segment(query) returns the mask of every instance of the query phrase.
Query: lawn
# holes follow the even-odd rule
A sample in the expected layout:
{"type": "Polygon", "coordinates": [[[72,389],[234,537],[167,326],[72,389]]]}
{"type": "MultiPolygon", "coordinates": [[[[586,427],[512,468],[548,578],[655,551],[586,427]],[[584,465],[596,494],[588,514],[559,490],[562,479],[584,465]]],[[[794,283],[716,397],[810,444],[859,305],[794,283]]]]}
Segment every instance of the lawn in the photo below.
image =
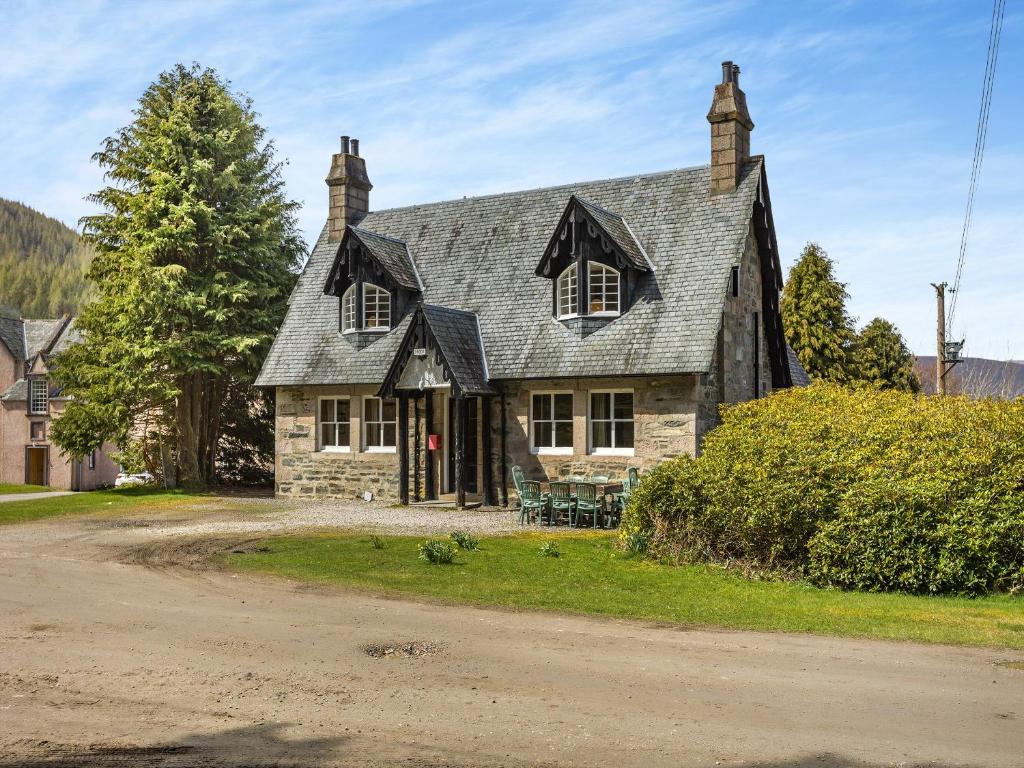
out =
{"type": "Polygon", "coordinates": [[[0,503],[0,525],[27,522],[33,520],[63,515],[74,514],[121,512],[132,510],[140,511],[182,500],[182,494],[178,493],[136,488],[127,488],[114,490],[85,492],[69,495],[0,503]]]}
{"type": "Polygon", "coordinates": [[[1024,649],[1024,597],[999,596],[973,599],[840,592],[794,583],[749,580],[735,573],[708,566],[668,566],[637,560],[617,551],[613,534],[558,535],[561,558],[540,557],[539,546],[550,537],[535,533],[485,539],[479,552],[459,552],[454,565],[430,565],[418,559],[416,550],[423,537],[385,536],[385,549],[374,549],[368,535],[330,535],[270,538],[262,542],[261,551],[225,556],[229,568],[384,593],[418,596],[445,602],[598,615],[682,625],[797,632],[966,645],[1024,649]]]}
{"type": "Polygon", "coordinates": [[[52,491],[52,488],[45,486],[28,485],[24,484],[0,483],[0,495],[11,494],[32,493],[52,491]]]}

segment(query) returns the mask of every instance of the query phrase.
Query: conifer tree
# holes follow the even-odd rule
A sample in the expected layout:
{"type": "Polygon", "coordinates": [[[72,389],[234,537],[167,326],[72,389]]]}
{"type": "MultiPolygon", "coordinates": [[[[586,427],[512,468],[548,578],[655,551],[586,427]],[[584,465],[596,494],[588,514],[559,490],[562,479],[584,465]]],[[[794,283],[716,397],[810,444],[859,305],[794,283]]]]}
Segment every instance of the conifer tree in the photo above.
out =
{"type": "Polygon", "coordinates": [[[87,272],[96,296],[76,321],[84,340],[60,356],[54,369],[71,401],[53,429],[54,440],[70,455],[81,456],[110,439],[124,448],[143,419],[156,419],[162,444],[172,446],[177,479],[183,486],[200,487],[214,480],[227,394],[233,387],[251,385],[284,314],[296,267],[304,249],[295,224],[297,204],[286,199],[279,164],[247,97],[236,95],[213,70],[179,65],[161,74],[140,99],[133,122],[106,141],[94,157],[104,169],[109,184],[91,197],[104,212],[83,220],[86,236],[97,252],[87,272]]]}
{"type": "Polygon", "coordinates": [[[890,322],[881,318],[875,318],[858,333],[854,346],[854,369],[857,380],[862,381],[882,389],[892,389],[913,392],[920,391],[920,383],[913,369],[914,359],[898,329],[890,322]]]}
{"type": "Polygon", "coordinates": [[[811,242],[806,245],[799,259],[790,271],[781,302],[781,309],[786,338],[810,378],[843,383],[850,380],[850,353],[854,336],[853,323],[846,311],[847,292],[845,285],[835,279],[832,259],[818,244],[811,242]]]}

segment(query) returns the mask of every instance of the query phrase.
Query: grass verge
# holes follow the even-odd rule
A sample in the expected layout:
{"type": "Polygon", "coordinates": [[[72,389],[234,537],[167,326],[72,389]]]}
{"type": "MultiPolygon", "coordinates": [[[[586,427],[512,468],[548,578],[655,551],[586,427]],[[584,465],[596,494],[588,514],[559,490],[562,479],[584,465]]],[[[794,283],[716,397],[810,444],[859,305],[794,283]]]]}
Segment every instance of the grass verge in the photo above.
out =
{"type": "Polygon", "coordinates": [[[126,488],[106,491],[94,491],[62,496],[0,503],[0,525],[19,523],[62,515],[96,513],[118,513],[128,511],[143,511],[172,502],[181,501],[185,494],[138,488],[126,488]]]}
{"type": "Polygon", "coordinates": [[[0,495],[11,494],[33,493],[53,491],[52,488],[45,486],[5,483],[0,483],[0,495]]]}
{"type": "Polygon", "coordinates": [[[541,557],[538,550],[546,538],[543,534],[526,533],[484,540],[478,552],[460,551],[452,565],[430,565],[416,556],[423,537],[381,536],[384,548],[375,548],[369,535],[329,535],[269,538],[260,552],[226,555],[226,564],[234,569],[387,593],[420,596],[448,602],[597,615],[683,625],[794,632],[987,647],[1024,648],[1024,597],[997,596],[975,599],[841,592],[795,583],[754,581],[712,566],[667,566],[633,559],[616,550],[613,534],[559,535],[560,557],[541,557]]]}

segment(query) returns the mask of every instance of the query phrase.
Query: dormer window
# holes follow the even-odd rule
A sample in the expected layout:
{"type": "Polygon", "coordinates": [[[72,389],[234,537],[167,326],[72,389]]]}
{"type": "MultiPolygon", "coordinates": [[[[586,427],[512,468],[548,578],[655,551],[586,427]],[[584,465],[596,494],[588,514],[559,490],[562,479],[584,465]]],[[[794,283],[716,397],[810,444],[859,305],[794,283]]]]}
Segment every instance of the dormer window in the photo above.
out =
{"type": "Polygon", "coordinates": [[[356,307],[355,294],[356,286],[352,285],[344,292],[341,302],[341,329],[343,333],[352,332],[356,330],[356,307]]]}
{"type": "Polygon", "coordinates": [[[574,263],[563,271],[557,282],[557,288],[558,294],[557,298],[558,314],[559,319],[569,318],[578,316],[578,265],[574,263]]]}
{"type": "Polygon", "coordinates": [[[363,283],[363,326],[364,330],[385,331],[390,330],[390,314],[391,296],[388,291],[373,284],[363,283]]]}
{"type": "Polygon", "coordinates": [[[614,316],[619,314],[620,308],[620,294],[619,273],[614,269],[596,262],[588,264],[589,278],[589,315],[614,316]]]}
{"type": "Polygon", "coordinates": [[[654,269],[644,250],[623,217],[573,195],[564,211],[535,271],[536,275],[551,279],[553,284],[552,314],[575,332],[584,334],[592,332],[629,309],[635,295],[654,269]]]}

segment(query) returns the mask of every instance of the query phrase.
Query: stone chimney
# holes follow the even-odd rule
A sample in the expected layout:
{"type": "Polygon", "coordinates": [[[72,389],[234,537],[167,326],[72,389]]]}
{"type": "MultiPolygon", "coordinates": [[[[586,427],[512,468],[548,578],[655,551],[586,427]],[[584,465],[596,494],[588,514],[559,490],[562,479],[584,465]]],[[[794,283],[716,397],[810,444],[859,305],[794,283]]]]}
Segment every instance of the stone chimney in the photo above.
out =
{"type": "Polygon", "coordinates": [[[711,125],[711,172],[710,191],[712,195],[731,192],[737,188],[744,162],[750,158],[750,132],[754,127],[747,109],[744,92],[739,87],[740,68],[730,61],[722,62],[722,83],[715,87],[713,103],[707,117],[711,125]]]}
{"type": "Polygon", "coordinates": [[[365,160],[359,156],[359,141],[348,136],[341,136],[341,152],[333,155],[331,168],[326,180],[329,190],[329,205],[328,232],[330,241],[337,242],[342,239],[347,225],[356,224],[368,213],[369,192],[373,188],[366,171],[365,160]]]}

